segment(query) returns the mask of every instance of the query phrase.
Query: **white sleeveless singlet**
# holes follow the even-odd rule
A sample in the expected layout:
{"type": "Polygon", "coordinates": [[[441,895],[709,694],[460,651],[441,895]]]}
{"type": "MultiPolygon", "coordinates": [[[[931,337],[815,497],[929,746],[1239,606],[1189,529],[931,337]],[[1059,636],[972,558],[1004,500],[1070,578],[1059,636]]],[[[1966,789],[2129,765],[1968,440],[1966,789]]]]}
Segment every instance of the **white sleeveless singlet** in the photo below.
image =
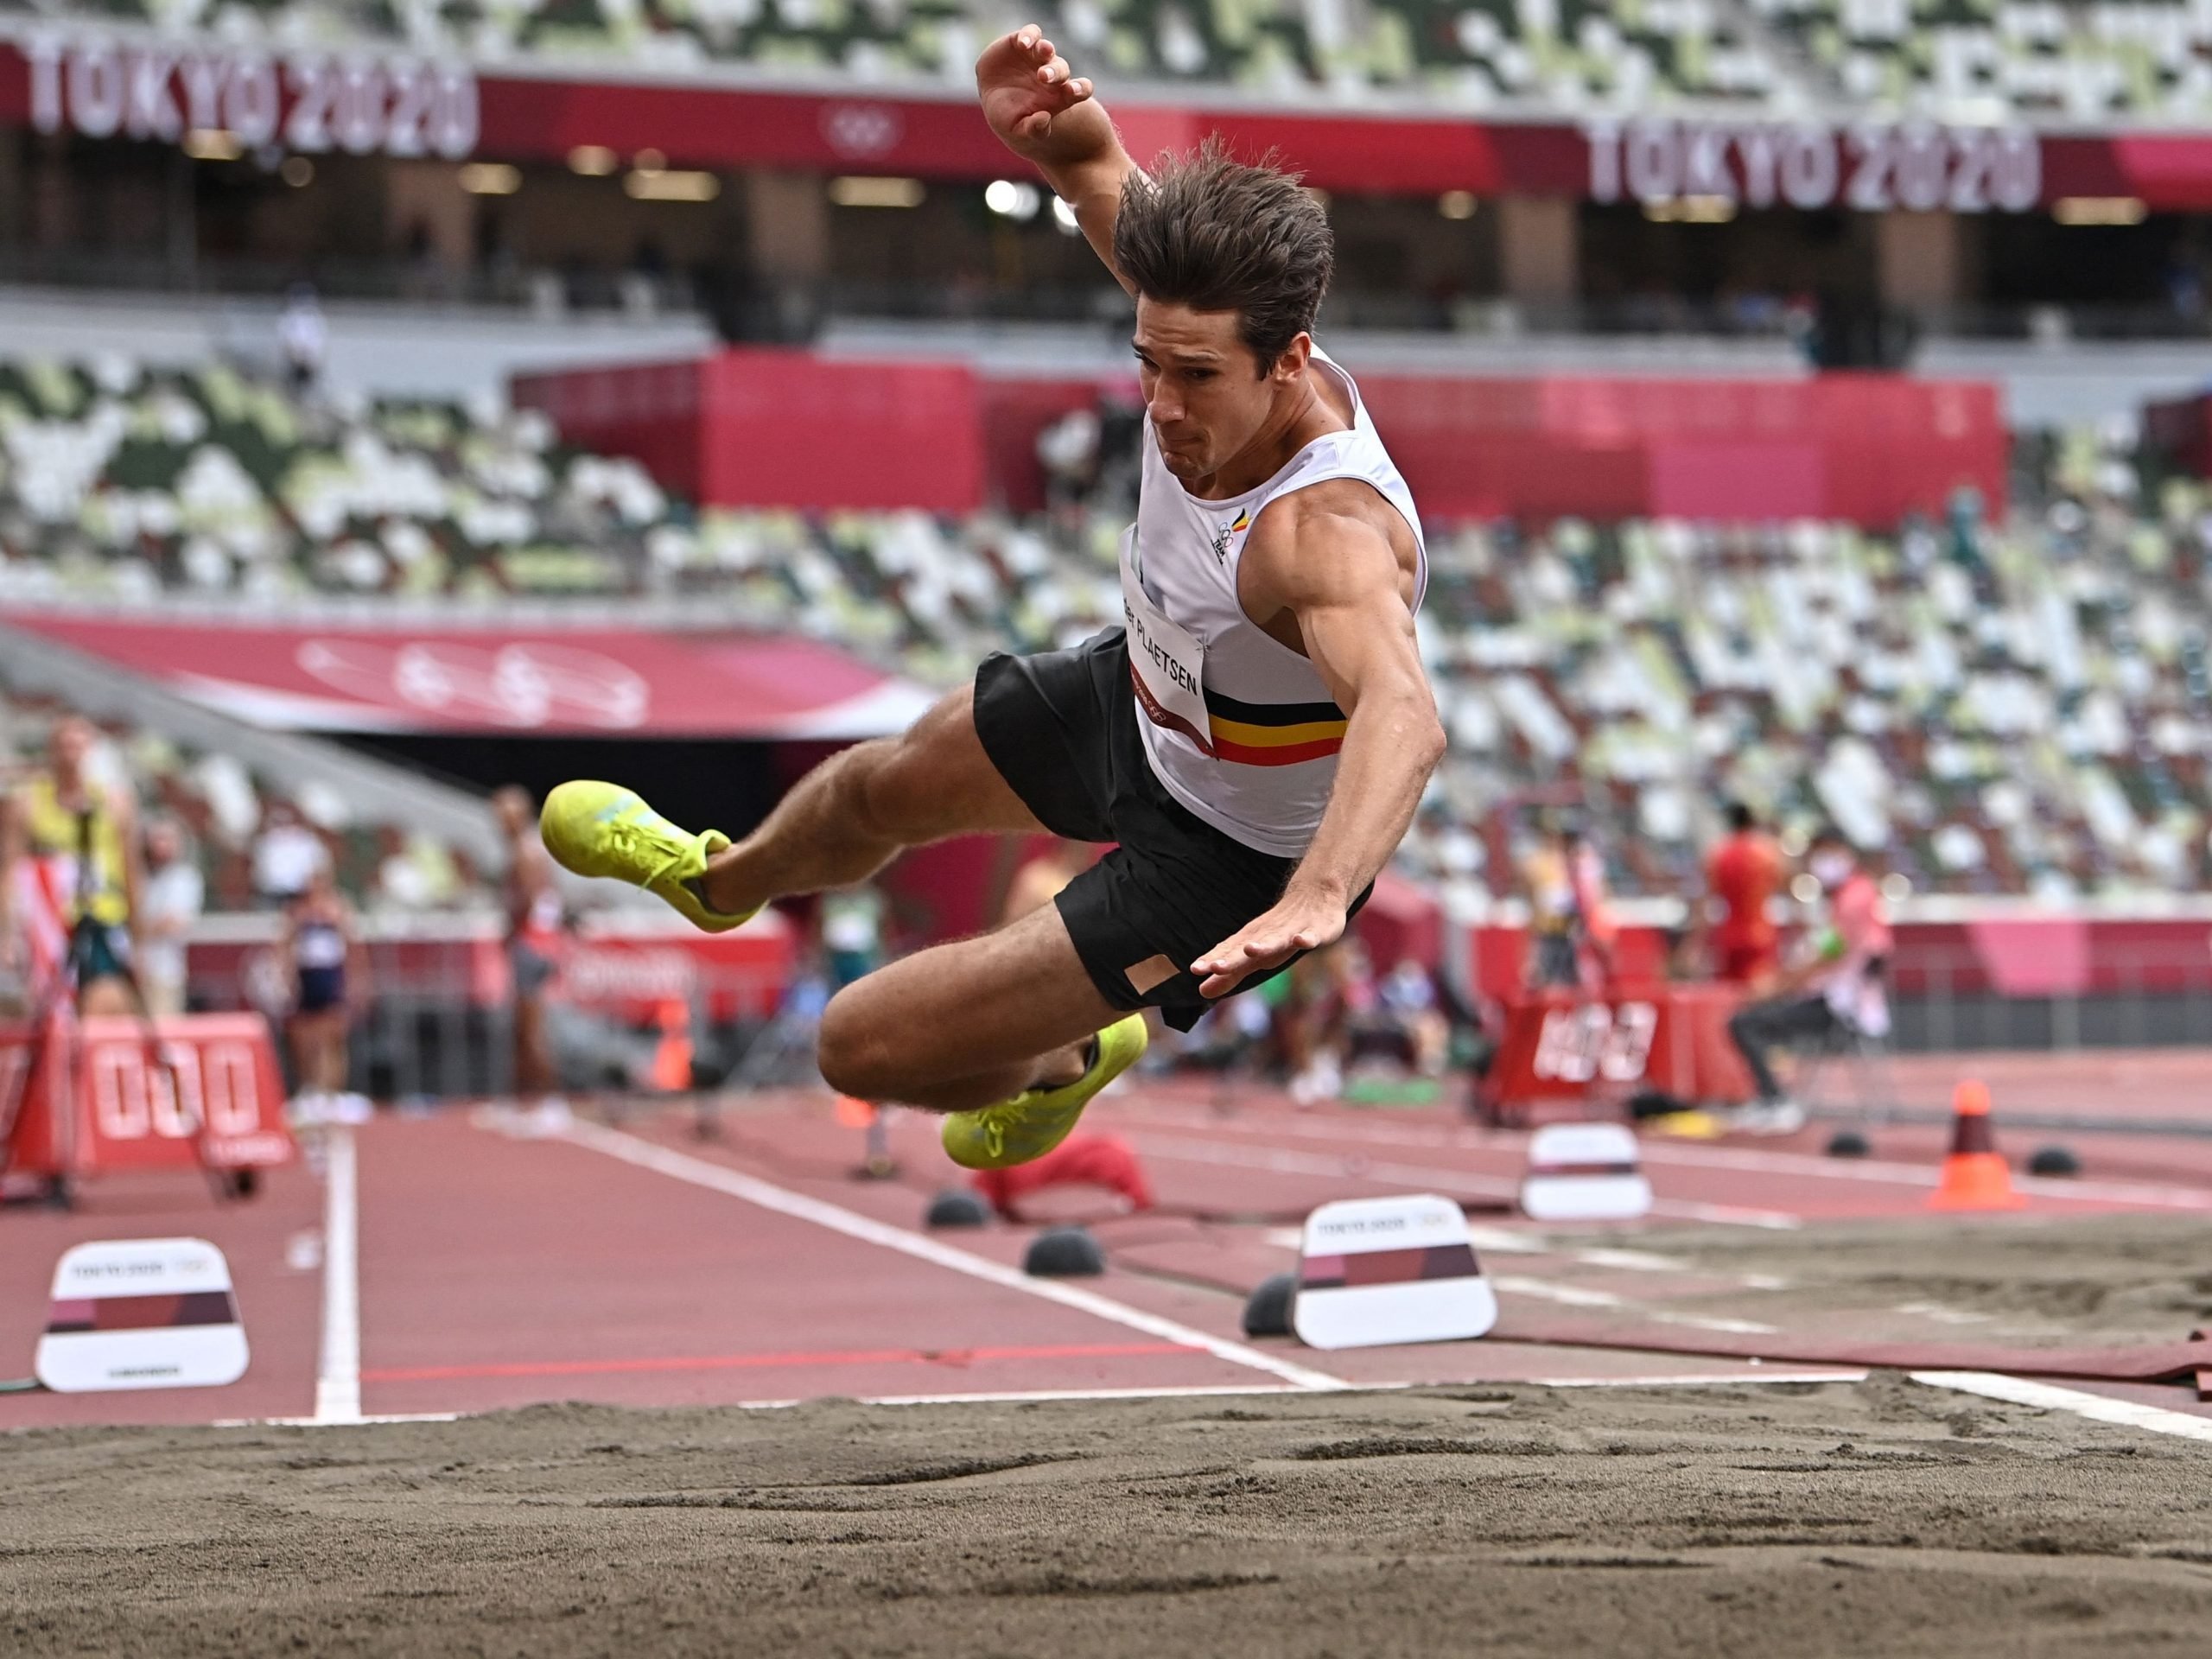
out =
{"type": "Polygon", "coordinates": [[[1274,639],[1245,614],[1237,594],[1241,556],[1252,525],[1273,500],[1324,480],[1348,478],[1367,482],[1403,516],[1419,550],[1413,604],[1419,607],[1428,573],[1415,505],[1348,374],[1316,350],[1311,366],[1344,389],[1352,405],[1353,426],[1313,440],[1268,481],[1240,495],[1212,501],[1192,496],[1166,467],[1148,418],[1145,426],[1138,518],[1122,540],[1121,563],[1127,635],[1141,729],[1151,768],[1171,795],[1201,820],[1247,846],[1293,860],[1307,850],[1329,799],[1347,721],[1308,658],[1274,639]]]}

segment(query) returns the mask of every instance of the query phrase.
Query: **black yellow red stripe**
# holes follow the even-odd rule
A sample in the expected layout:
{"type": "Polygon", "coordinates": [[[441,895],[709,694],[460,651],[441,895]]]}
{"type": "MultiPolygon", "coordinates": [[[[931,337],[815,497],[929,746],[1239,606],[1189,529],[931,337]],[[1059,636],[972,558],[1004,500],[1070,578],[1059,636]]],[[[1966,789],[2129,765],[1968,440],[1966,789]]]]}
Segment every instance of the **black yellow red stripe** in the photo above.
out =
{"type": "Polygon", "coordinates": [[[1201,734],[1187,721],[1156,701],[1132,662],[1131,680],[1138,703],[1153,723],[1183,734],[1210,756],[1241,765],[1287,766],[1332,755],[1340,750],[1349,720],[1333,702],[1251,705],[1207,690],[1208,732],[1201,734]]]}
{"type": "Polygon", "coordinates": [[[1341,748],[1348,721],[1334,702],[1254,704],[1227,697],[1209,688],[1206,694],[1212,748],[1218,758],[1241,764],[1270,766],[1296,764],[1336,753],[1341,748]]]}

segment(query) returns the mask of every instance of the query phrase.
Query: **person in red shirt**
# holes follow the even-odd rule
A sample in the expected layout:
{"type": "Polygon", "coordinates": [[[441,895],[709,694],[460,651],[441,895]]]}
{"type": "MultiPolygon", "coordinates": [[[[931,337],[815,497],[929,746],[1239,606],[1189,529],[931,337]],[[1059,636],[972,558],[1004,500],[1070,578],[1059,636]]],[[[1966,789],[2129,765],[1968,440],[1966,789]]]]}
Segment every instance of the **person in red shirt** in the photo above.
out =
{"type": "Polygon", "coordinates": [[[1751,809],[1740,803],[1731,803],[1725,810],[1731,832],[1713,849],[1707,861],[1707,895],[1704,918],[1707,954],[1714,978],[1740,985],[1753,995],[1763,991],[1779,968],[1779,931],[1770,912],[1770,901],[1784,884],[1784,859],[1778,845],[1758,823],[1751,809]]]}
{"type": "Polygon", "coordinates": [[[1791,1133],[1804,1122],[1802,1109],[1787,1098],[1770,1065],[1769,1051],[1781,1045],[1830,1039],[1839,1034],[1881,1039],[1889,1033],[1885,972],[1894,942],[1885,901],[1874,876],[1862,868],[1850,842],[1836,830],[1823,829],[1808,849],[1807,868],[1828,895],[1828,924],[1815,937],[1810,958],[1780,976],[1770,996],[1742,1007],[1729,1021],[1729,1033],[1752,1076],[1758,1100],[1740,1115],[1738,1126],[1766,1133],[1791,1133]]]}

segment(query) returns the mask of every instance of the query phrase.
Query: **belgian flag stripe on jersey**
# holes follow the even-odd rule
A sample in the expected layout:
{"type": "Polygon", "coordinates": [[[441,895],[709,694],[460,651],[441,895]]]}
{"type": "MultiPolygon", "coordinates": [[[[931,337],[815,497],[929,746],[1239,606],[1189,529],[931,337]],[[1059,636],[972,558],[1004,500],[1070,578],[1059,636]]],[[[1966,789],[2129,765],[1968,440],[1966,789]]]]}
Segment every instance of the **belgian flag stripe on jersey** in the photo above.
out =
{"type": "Polygon", "coordinates": [[[1241,764],[1270,766],[1292,765],[1333,754],[1340,750],[1348,721],[1334,702],[1258,704],[1243,702],[1207,688],[1206,699],[1212,743],[1218,758],[1241,764]]]}

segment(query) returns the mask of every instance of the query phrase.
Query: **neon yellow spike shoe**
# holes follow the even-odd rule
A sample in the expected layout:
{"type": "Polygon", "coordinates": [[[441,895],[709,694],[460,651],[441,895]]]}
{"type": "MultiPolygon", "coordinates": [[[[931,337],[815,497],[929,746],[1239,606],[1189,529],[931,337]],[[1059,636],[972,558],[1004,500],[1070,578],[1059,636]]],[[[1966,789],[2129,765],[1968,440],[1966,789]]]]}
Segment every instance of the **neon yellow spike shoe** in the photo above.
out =
{"type": "Polygon", "coordinates": [[[661,817],[633,791],[610,783],[584,780],[561,783],[547,797],[541,812],[541,836],[549,852],[563,868],[581,876],[620,880],[659,896],[700,929],[715,933],[734,929],[757,912],[726,914],[709,909],[693,883],[705,873],[707,858],[731,843],[720,831],[688,832],[661,817]]]}
{"type": "Polygon", "coordinates": [[[1097,1056],[1087,1071],[1075,1082],[1051,1089],[1032,1089],[1003,1103],[946,1116],[941,1133],[943,1147],[954,1162],[971,1169],[1002,1168],[1033,1160],[1055,1148],[1072,1129],[1090,1100],[1144,1054],[1149,1038],[1141,1014],[1125,1017],[1096,1033],[1097,1056]]]}

